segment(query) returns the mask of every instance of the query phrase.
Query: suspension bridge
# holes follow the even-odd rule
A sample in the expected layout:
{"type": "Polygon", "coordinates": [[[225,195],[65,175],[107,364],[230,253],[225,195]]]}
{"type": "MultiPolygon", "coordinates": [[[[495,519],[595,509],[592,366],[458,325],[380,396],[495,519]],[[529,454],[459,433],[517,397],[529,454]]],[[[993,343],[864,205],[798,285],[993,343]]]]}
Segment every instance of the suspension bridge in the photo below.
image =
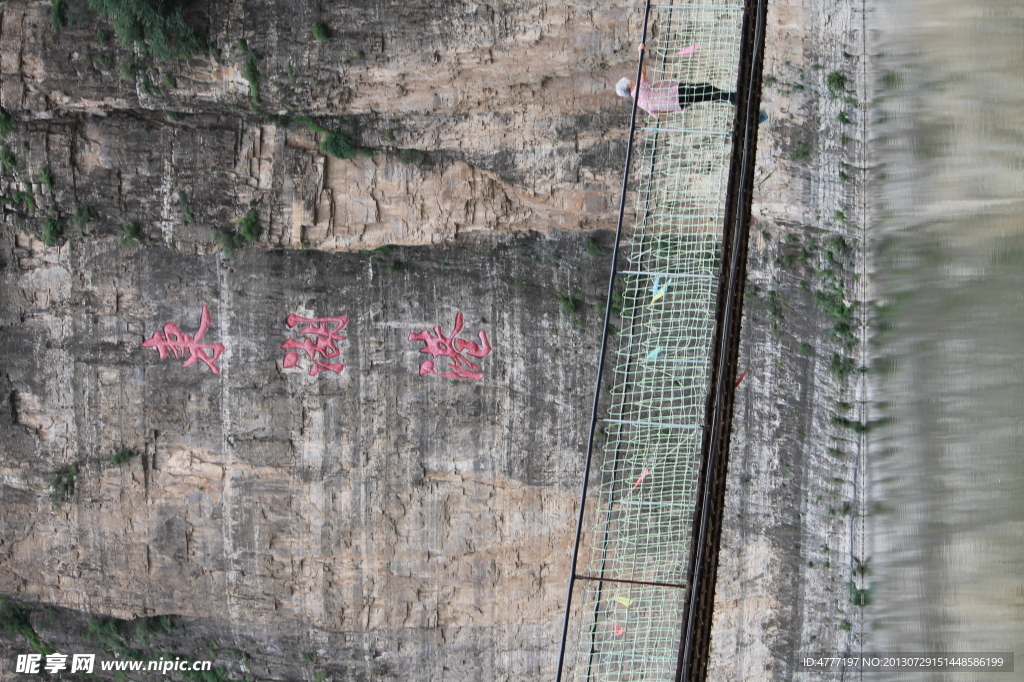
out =
{"type": "Polygon", "coordinates": [[[643,18],[642,41],[646,46],[637,66],[637,82],[645,61],[649,80],[711,85],[737,94],[736,102],[705,102],[653,117],[633,105],[590,435],[557,670],[557,680],[646,681],[703,681],[707,664],[735,374],[759,103],[765,0],[675,1],[647,2],[643,18]],[[621,330],[611,328],[612,314],[619,314],[621,330]]]}

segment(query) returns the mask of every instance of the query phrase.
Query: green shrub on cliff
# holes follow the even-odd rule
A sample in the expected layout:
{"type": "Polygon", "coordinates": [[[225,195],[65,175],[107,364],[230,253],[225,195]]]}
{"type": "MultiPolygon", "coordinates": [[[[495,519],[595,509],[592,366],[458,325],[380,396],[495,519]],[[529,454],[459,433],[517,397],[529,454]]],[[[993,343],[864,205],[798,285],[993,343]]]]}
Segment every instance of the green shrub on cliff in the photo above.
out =
{"type": "Polygon", "coordinates": [[[8,112],[0,108],[0,138],[6,139],[9,134],[14,131],[14,120],[8,112]]]}
{"type": "Polygon", "coordinates": [[[146,53],[160,59],[189,56],[199,51],[200,46],[198,38],[184,20],[181,7],[178,2],[161,0],[88,0],[89,7],[102,15],[110,21],[119,42],[124,46],[137,45],[146,53]]]}
{"type": "Polygon", "coordinates": [[[319,146],[321,152],[339,159],[352,159],[356,157],[360,150],[354,139],[343,133],[329,130],[320,125],[315,119],[307,116],[301,116],[294,119],[298,123],[305,125],[310,130],[324,136],[319,146]]]}
{"type": "Polygon", "coordinates": [[[54,33],[59,33],[61,29],[67,25],[67,0],[51,0],[51,7],[50,14],[51,26],[54,33]]]}
{"type": "Polygon", "coordinates": [[[63,227],[59,220],[52,218],[48,218],[44,223],[40,237],[46,246],[52,247],[59,245],[63,237],[63,227]]]}
{"type": "Polygon", "coordinates": [[[113,455],[110,461],[112,465],[119,466],[129,461],[134,456],[134,452],[126,448],[121,448],[113,455]]]}
{"type": "Polygon", "coordinates": [[[242,75],[249,84],[251,101],[254,107],[259,105],[260,101],[258,78],[258,57],[255,52],[251,51],[248,53],[242,69],[242,75]]]}
{"type": "Polygon", "coordinates": [[[23,605],[7,599],[0,598],[0,632],[12,635],[23,635],[28,641],[34,650],[42,654],[50,654],[32,626],[29,619],[30,609],[23,605]]]}
{"type": "Polygon", "coordinates": [[[0,163],[8,170],[15,170],[17,167],[17,162],[15,157],[8,147],[6,145],[0,148],[0,163]]]}
{"type": "Polygon", "coordinates": [[[98,217],[93,209],[87,204],[80,204],[72,215],[71,220],[81,231],[90,222],[97,219],[98,217]]]}
{"type": "Polygon", "coordinates": [[[255,243],[259,240],[260,228],[258,222],[256,210],[251,210],[237,221],[237,233],[240,238],[246,242],[251,243],[255,243]]]}
{"type": "Polygon", "coordinates": [[[312,34],[317,42],[325,42],[329,40],[330,34],[326,25],[321,21],[316,21],[312,27],[312,34]]]}
{"type": "Polygon", "coordinates": [[[64,502],[69,500],[73,497],[75,489],[75,478],[78,472],[77,465],[73,465],[68,469],[57,473],[51,479],[48,487],[50,500],[58,509],[64,502]]]}
{"type": "Polygon", "coordinates": [[[358,149],[353,140],[342,133],[335,131],[329,131],[320,145],[321,151],[329,155],[339,159],[351,159],[356,157],[358,149]]]}
{"type": "Polygon", "coordinates": [[[141,226],[136,222],[131,222],[122,225],[119,241],[122,247],[127,247],[132,246],[135,242],[142,243],[145,239],[145,235],[141,226]]]}
{"type": "Polygon", "coordinates": [[[236,231],[232,231],[222,228],[213,228],[213,241],[222,248],[226,259],[233,260],[235,249],[243,247],[247,244],[253,244],[258,241],[260,230],[256,210],[250,210],[236,222],[236,231]]]}
{"type": "Polygon", "coordinates": [[[23,204],[27,213],[35,213],[37,206],[34,196],[31,191],[20,190],[13,193],[12,200],[18,204],[23,204]]]}
{"type": "Polygon", "coordinates": [[[46,186],[51,193],[54,191],[54,177],[52,172],[49,167],[44,165],[40,167],[40,174],[42,183],[46,186]]]}

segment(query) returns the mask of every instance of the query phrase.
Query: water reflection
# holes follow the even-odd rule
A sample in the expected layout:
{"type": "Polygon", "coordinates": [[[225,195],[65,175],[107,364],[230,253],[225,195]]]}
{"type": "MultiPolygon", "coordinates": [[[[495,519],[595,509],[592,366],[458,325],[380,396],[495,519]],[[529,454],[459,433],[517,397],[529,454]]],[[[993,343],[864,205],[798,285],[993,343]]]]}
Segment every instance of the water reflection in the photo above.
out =
{"type": "MultiPolygon", "coordinates": [[[[880,170],[874,187],[876,262],[880,307],[875,381],[876,415],[894,420],[871,435],[871,575],[873,603],[868,607],[865,646],[874,650],[931,651],[1016,651],[1018,672],[997,679],[1024,679],[1024,44],[1024,4],[1018,0],[884,0],[870,17],[878,60],[874,159],[880,170]]],[[[990,674],[876,674],[872,679],[996,679],[990,674]]]]}

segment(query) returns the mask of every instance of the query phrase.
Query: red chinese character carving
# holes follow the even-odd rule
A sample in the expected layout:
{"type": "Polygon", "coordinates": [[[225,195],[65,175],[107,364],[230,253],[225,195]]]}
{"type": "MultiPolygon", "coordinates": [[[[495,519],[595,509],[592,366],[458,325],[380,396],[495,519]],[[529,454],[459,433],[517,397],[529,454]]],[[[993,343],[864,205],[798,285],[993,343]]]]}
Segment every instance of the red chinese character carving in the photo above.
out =
{"type": "Polygon", "coordinates": [[[297,367],[300,359],[299,351],[304,351],[312,363],[309,369],[309,375],[315,377],[322,369],[339,373],[344,369],[344,364],[323,362],[317,359],[318,353],[325,361],[341,356],[336,342],[345,339],[340,333],[350,319],[346,316],[340,317],[306,318],[295,314],[289,314],[286,320],[287,327],[291,328],[304,323],[305,327],[298,330],[300,334],[315,338],[287,339],[281,348],[290,351],[285,354],[283,362],[285,368],[297,367]],[[328,329],[331,324],[335,325],[333,329],[328,329]]]}
{"type": "Polygon", "coordinates": [[[205,363],[214,374],[219,375],[220,370],[216,363],[226,348],[221,343],[209,344],[199,344],[210,325],[211,320],[207,305],[203,305],[201,315],[199,327],[194,337],[182,332],[174,322],[168,322],[164,327],[162,332],[157,332],[150,338],[143,342],[142,347],[147,348],[154,348],[158,350],[160,359],[167,359],[169,349],[176,359],[181,357],[187,352],[190,356],[183,362],[183,367],[187,367],[199,361],[205,363]]]}
{"type": "Polygon", "coordinates": [[[468,359],[466,355],[476,358],[483,358],[489,355],[492,349],[485,331],[478,332],[481,344],[456,338],[463,328],[463,315],[460,311],[456,316],[455,326],[451,335],[447,336],[442,333],[440,324],[434,327],[433,334],[429,329],[419,333],[410,333],[408,341],[422,341],[425,345],[419,352],[431,354],[434,357],[421,363],[419,372],[421,376],[431,374],[446,378],[478,380],[484,378],[484,373],[479,371],[479,366],[468,359]],[[434,359],[445,357],[451,358],[448,364],[449,371],[442,373],[435,371],[434,359]]]}

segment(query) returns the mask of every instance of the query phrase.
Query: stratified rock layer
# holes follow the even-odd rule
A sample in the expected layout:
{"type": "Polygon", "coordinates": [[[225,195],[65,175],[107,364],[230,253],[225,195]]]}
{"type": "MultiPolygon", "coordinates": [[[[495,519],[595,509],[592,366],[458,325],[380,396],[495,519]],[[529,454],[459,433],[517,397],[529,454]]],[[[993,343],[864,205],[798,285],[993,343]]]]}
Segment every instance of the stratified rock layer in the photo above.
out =
{"type": "MultiPolygon", "coordinates": [[[[306,5],[262,0],[258,2],[212,2],[194,19],[208,27],[211,49],[188,60],[155,61],[134,48],[117,46],[105,22],[76,4],[70,10],[70,24],[54,35],[45,2],[6,2],[0,39],[0,104],[24,125],[26,148],[16,150],[20,168],[6,173],[0,187],[7,195],[31,188],[41,207],[53,203],[61,216],[87,202],[100,216],[95,230],[111,232],[123,221],[135,221],[179,250],[210,249],[212,230],[225,228],[249,209],[257,210],[266,227],[267,244],[346,251],[391,244],[429,244],[447,241],[464,232],[542,230],[608,226],[616,203],[628,110],[610,88],[634,57],[628,37],[628,4],[513,2],[494,7],[467,2],[306,5]],[[340,130],[364,151],[351,161],[326,157],[317,150],[327,133],[307,130],[305,116],[326,130],[340,130]],[[315,21],[323,21],[333,33],[329,41],[317,42],[310,31],[315,21]],[[58,180],[52,189],[44,188],[37,168],[48,165],[58,180]],[[250,85],[243,65],[252,57],[256,68],[250,85]]],[[[6,216],[30,231],[35,221],[27,209],[6,216]]]]}
{"type": "Polygon", "coordinates": [[[82,242],[78,249],[39,249],[35,239],[3,240],[2,378],[3,543],[0,547],[0,594],[125,618],[160,613],[224,622],[232,637],[299,638],[307,649],[355,636],[355,649],[324,650],[324,666],[371,646],[402,679],[530,677],[550,669],[566,575],[596,346],[596,302],[607,262],[586,253],[582,236],[554,239],[477,240],[447,247],[410,247],[365,255],[240,249],[233,261],[214,255],[179,254],[160,246],[128,249],[111,240],[82,242]],[[407,337],[436,327],[449,336],[459,312],[466,326],[458,338],[479,343],[484,330],[492,351],[475,359],[483,379],[461,380],[437,375],[454,368],[453,359],[435,358],[434,372],[421,375],[424,343],[407,337]],[[312,373],[308,353],[299,351],[299,366],[285,367],[286,340],[324,339],[286,324],[287,315],[349,317],[338,346],[344,370],[312,373]],[[211,324],[198,343],[226,347],[212,367],[141,345],[173,321],[183,334],[196,335],[204,304],[211,324]],[[50,496],[51,475],[77,466],[73,492],[50,496]],[[426,633],[445,644],[427,654],[414,646],[426,633]],[[126,463],[110,461],[121,448],[133,453],[126,463]],[[557,298],[576,299],[574,314],[557,298]]]}
{"type": "MultiPolygon", "coordinates": [[[[159,62],[115,41],[108,23],[71,1],[67,25],[54,33],[48,1],[0,4],[0,104],[13,118],[0,184],[0,595],[38,606],[29,620],[48,646],[131,657],[125,646],[212,659],[232,678],[447,680],[548,679],[554,666],[600,327],[597,303],[608,264],[595,229],[613,227],[629,110],[610,88],[634,61],[635,7],[582,1],[303,3],[258,1],[197,3],[192,16],[212,48],[188,59],[159,62]],[[468,342],[484,330],[494,350],[479,360],[480,381],[421,374],[422,344],[407,337],[439,325],[447,335],[461,312],[468,342]],[[287,315],[349,317],[339,348],[344,370],[310,376],[308,357],[287,368],[285,341],[318,340],[286,325],[287,315]],[[197,335],[204,305],[211,322],[200,343],[224,345],[216,369],[142,346],[173,321],[183,334],[197,335]],[[120,625],[120,645],[98,617],[130,619],[172,613],[178,639],[157,646],[144,621],[120,625]],[[330,130],[340,132],[358,148],[351,159],[323,154],[330,130]],[[253,211],[259,236],[253,245],[241,237],[237,220],[253,211]],[[332,37],[319,43],[311,33],[320,20],[332,37]]],[[[8,638],[0,673],[27,642],[8,638]]]]}

